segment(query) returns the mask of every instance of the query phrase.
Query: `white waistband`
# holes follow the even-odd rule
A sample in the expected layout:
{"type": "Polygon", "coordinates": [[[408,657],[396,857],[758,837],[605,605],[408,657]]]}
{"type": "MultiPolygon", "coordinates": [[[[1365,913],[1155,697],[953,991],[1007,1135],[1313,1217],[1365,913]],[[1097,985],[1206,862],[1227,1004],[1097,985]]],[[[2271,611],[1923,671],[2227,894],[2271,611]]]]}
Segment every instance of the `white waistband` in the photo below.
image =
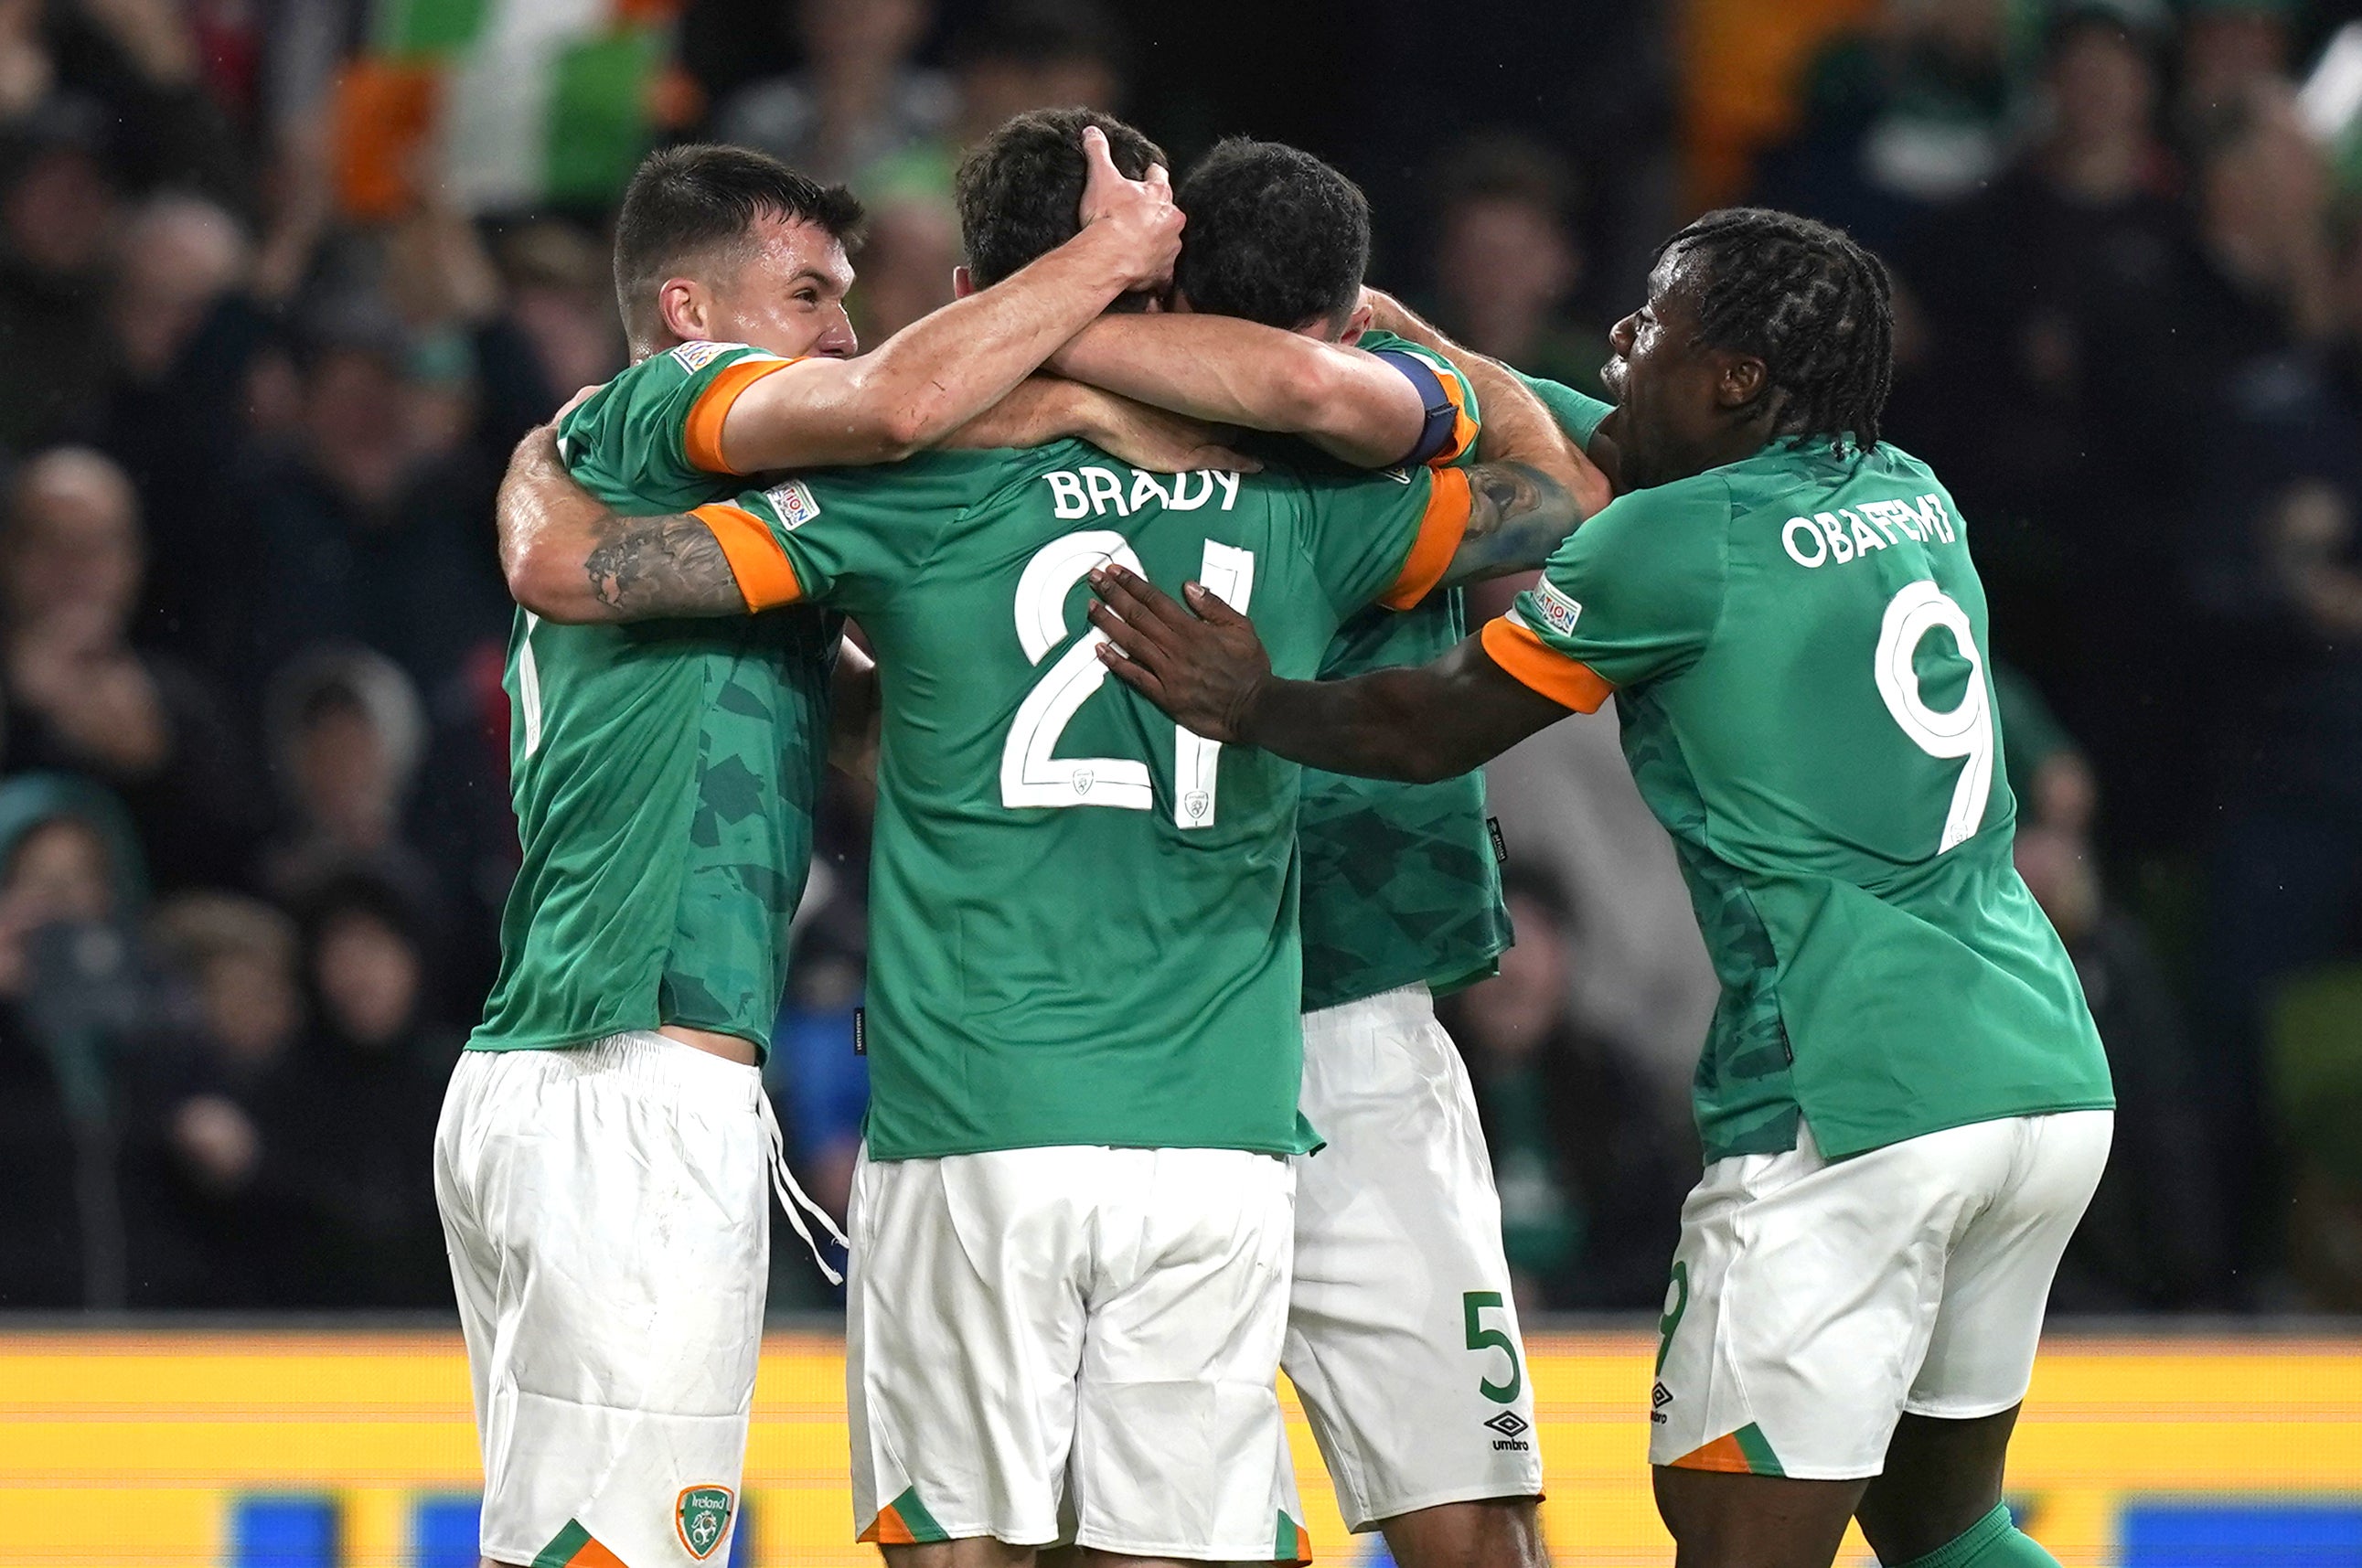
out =
{"type": "Polygon", "coordinates": [[[552,1077],[612,1074],[669,1088],[690,1083],[745,1095],[761,1120],[768,1147],[767,1160],[772,1189],[793,1229],[810,1249],[817,1265],[832,1284],[842,1284],[842,1275],[824,1258],[804,1216],[809,1213],[842,1248],[850,1244],[831,1216],[802,1191],[786,1160],[784,1135],[756,1066],[737,1063],[653,1032],[627,1032],[562,1049],[473,1052],[469,1055],[498,1059],[498,1070],[552,1077]]]}
{"type": "Polygon", "coordinates": [[[1432,1015],[1434,1002],[1427,984],[1421,980],[1303,1014],[1303,1025],[1307,1032],[1351,1027],[1361,1021],[1416,1020],[1432,1015]]]}

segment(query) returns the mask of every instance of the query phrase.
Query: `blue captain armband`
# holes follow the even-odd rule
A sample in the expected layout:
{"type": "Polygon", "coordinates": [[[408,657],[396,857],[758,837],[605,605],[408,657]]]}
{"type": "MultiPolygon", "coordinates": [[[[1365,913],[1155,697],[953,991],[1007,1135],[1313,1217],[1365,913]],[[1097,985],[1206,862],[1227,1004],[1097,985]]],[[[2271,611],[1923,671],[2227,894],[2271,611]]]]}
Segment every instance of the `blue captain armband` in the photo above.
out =
{"type": "Polygon", "coordinates": [[[1440,456],[1455,455],[1455,442],[1461,413],[1459,404],[1451,395],[1434,367],[1420,357],[1399,349],[1375,349],[1373,356],[1397,370],[1410,381],[1419,394],[1426,414],[1417,443],[1394,465],[1408,467],[1427,464],[1440,456]]]}

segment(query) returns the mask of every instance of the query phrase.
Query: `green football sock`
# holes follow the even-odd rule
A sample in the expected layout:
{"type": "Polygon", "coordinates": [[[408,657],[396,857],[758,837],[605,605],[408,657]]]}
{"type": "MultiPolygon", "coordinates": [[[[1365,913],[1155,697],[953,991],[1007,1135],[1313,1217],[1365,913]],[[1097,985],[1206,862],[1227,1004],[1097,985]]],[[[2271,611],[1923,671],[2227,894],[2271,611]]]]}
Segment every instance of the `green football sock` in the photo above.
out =
{"type": "Polygon", "coordinates": [[[1990,1513],[1957,1539],[1921,1557],[1893,1568],[2059,1568],[2057,1560],[2036,1542],[2015,1529],[2006,1505],[1997,1505],[1990,1513]]]}

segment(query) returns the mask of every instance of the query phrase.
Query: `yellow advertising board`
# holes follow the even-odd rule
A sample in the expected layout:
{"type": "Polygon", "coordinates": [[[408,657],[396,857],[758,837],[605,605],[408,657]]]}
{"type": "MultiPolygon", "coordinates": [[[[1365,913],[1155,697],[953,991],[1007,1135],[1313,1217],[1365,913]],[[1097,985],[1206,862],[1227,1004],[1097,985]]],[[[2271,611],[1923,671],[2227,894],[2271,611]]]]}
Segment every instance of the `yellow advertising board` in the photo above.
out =
{"type": "MultiPolygon", "coordinates": [[[[227,1568],[461,1568],[470,1563],[477,1465],[464,1356],[455,1332],[0,1331],[0,1568],[86,1564],[218,1564],[227,1568]]],[[[2014,1452],[2010,1500],[2065,1565],[2194,1568],[2221,1563],[2362,1565],[2362,1342],[2289,1339],[2134,1340],[2056,1337],[2046,1350],[2014,1452]]],[[[1550,1490],[1543,1518],[1561,1564],[1668,1564],[1671,1549],[1653,1515],[1644,1456],[1653,1342],[1641,1333],[1540,1334],[1528,1348],[1550,1490]]],[[[779,1334],[767,1342],[745,1484],[744,1534],[732,1561],[771,1567],[875,1562],[851,1538],[839,1342],[821,1334],[779,1334]]],[[[1327,1563],[1362,1562],[1375,1538],[1345,1538],[1317,1454],[1298,1420],[1296,1447],[1315,1552],[1327,1563]]],[[[1869,1562],[1857,1540],[1844,1561],[1869,1562]]]]}

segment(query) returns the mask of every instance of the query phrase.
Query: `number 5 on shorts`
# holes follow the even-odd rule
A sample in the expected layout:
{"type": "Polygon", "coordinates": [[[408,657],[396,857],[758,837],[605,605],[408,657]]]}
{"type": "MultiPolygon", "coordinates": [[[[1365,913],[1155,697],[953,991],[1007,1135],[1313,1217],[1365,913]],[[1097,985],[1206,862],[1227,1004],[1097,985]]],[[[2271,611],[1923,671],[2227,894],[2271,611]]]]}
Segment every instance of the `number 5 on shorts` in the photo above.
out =
{"type": "Polygon", "coordinates": [[[1486,1309],[1506,1311],[1502,1293],[1491,1291],[1472,1291],[1463,1294],[1463,1309],[1467,1348],[1472,1351],[1500,1350],[1508,1359],[1508,1382],[1503,1386],[1486,1379],[1480,1382],[1480,1390],[1489,1400],[1507,1405],[1517,1398],[1522,1387],[1522,1370],[1517,1345],[1509,1334],[1500,1329],[1485,1327],[1481,1315],[1486,1309]]]}

